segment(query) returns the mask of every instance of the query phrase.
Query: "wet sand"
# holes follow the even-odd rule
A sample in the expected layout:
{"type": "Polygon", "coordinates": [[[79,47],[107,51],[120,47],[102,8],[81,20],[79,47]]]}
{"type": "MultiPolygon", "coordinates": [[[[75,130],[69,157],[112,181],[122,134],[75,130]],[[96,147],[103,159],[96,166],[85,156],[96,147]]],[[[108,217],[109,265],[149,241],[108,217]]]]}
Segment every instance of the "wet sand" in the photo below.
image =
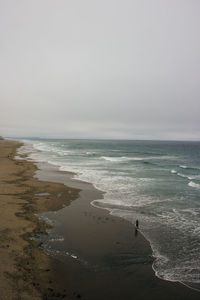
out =
{"type": "Polygon", "coordinates": [[[109,215],[108,211],[91,206],[90,201],[102,197],[102,193],[95,190],[91,184],[72,180],[70,173],[60,172],[55,168],[46,164],[39,164],[40,170],[31,162],[14,159],[15,151],[19,143],[11,141],[0,141],[0,161],[1,165],[0,180],[0,211],[1,215],[0,228],[1,232],[0,245],[1,264],[0,269],[0,285],[1,299],[86,299],[90,300],[133,299],[199,299],[200,294],[179,283],[174,283],[161,280],[156,277],[152,269],[152,252],[149,244],[139,232],[135,235],[135,229],[130,223],[122,219],[109,215]],[[31,239],[31,237],[44,233],[48,227],[43,221],[38,219],[34,214],[47,211],[57,211],[54,218],[62,221],[62,226],[54,229],[61,231],[65,241],[60,244],[71,253],[75,253],[78,259],[69,256],[61,257],[53,257],[45,254],[40,243],[31,239]],[[61,209],[65,204],[66,208],[61,209]]]}

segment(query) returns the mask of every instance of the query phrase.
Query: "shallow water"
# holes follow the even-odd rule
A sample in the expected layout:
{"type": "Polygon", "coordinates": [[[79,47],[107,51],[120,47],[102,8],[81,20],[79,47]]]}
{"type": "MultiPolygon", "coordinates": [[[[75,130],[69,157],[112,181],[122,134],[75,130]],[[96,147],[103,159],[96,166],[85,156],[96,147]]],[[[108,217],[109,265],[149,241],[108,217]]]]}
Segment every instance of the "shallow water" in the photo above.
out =
{"type": "MultiPolygon", "coordinates": [[[[173,142],[129,141],[103,141],[69,140],[39,140],[37,141],[29,141],[20,149],[20,153],[29,153],[29,159],[46,162],[59,167],[60,171],[68,171],[75,172],[74,178],[93,183],[96,188],[105,192],[104,198],[91,202],[94,206],[108,209],[112,215],[119,216],[134,222],[138,218],[140,222],[140,229],[144,235],[150,242],[155,258],[153,268],[157,276],[166,280],[187,282],[199,285],[200,281],[200,157],[200,142],[173,142]]],[[[51,237],[51,243],[56,241],[62,243],[62,236],[51,237]]]]}

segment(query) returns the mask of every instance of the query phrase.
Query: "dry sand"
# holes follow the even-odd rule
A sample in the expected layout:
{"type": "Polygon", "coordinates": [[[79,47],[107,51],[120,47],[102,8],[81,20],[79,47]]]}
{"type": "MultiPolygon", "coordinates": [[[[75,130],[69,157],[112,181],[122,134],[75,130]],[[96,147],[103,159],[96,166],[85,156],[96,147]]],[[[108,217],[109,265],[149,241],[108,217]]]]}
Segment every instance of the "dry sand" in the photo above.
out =
{"type": "Polygon", "coordinates": [[[67,293],[64,287],[60,286],[57,275],[54,272],[53,267],[56,262],[42,251],[37,243],[29,238],[35,234],[46,231],[46,225],[35,216],[35,214],[41,212],[49,210],[56,210],[62,207],[63,204],[68,205],[72,200],[76,198],[79,192],[78,189],[68,188],[62,184],[56,183],[41,182],[32,177],[37,169],[32,163],[24,160],[18,161],[14,159],[16,148],[20,146],[20,143],[14,141],[0,140],[0,255],[1,259],[0,270],[0,299],[4,300],[15,299],[54,299],[65,297],[67,300],[67,293]],[[37,196],[34,194],[49,192],[47,196],[37,196]]]}

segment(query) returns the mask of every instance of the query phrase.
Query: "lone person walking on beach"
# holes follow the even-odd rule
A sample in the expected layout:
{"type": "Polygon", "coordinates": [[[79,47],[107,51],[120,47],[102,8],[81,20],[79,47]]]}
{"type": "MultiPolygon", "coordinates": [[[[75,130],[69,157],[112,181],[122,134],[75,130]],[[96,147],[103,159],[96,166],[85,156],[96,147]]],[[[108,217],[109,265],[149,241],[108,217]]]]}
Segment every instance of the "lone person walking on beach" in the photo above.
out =
{"type": "Polygon", "coordinates": [[[140,228],[139,227],[139,222],[137,218],[136,223],[136,229],[140,228]]]}

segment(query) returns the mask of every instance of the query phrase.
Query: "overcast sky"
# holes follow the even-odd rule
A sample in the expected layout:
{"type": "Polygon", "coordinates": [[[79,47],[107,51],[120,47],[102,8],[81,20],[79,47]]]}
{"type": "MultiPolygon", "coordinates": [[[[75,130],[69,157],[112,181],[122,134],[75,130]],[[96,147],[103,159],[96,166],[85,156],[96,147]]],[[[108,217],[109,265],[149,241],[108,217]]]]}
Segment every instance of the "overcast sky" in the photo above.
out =
{"type": "Polygon", "coordinates": [[[9,136],[31,136],[77,138],[150,139],[189,139],[200,140],[200,0],[30,0],[0,0],[0,135],[9,136]]]}

